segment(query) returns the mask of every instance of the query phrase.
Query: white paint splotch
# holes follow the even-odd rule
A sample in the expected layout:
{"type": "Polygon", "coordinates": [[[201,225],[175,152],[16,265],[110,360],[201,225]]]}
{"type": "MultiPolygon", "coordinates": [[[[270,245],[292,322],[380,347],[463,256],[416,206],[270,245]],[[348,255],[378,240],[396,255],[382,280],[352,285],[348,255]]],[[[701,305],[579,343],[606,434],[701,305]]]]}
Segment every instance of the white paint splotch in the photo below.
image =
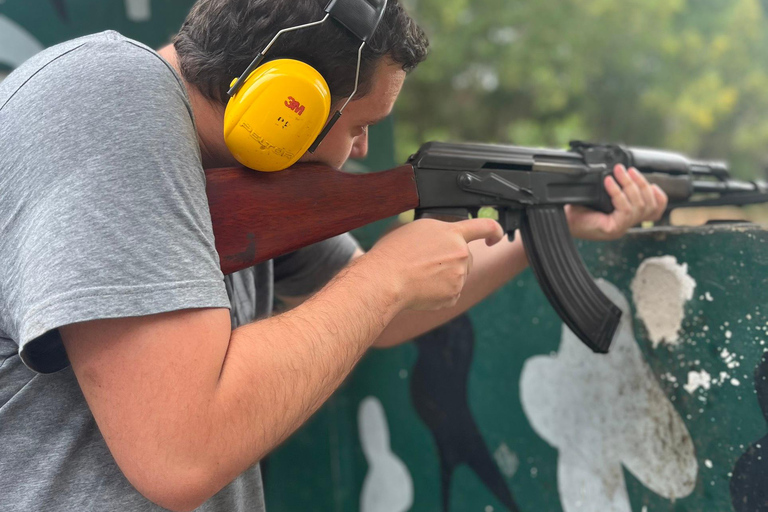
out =
{"type": "Polygon", "coordinates": [[[695,487],[698,467],[691,438],[683,421],[668,399],[645,360],[634,338],[629,304],[623,295],[610,283],[598,279],[598,285],[624,313],[609,354],[594,354],[564,325],[560,349],[554,356],[537,356],[526,361],[521,376],[521,399],[524,411],[536,433],[558,450],[558,487],[564,512],[631,512],[622,466],[626,468],[643,484],[656,493],[671,500],[687,496],[695,487]]]}
{"type": "Polygon", "coordinates": [[[670,344],[678,344],[678,335],[685,315],[684,306],[687,301],[692,299],[696,284],[695,280],[688,275],[687,263],[679,264],[674,256],[664,256],[662,257],[648,258],[641,263],[631,284],[634,303],[637,309],[637,315],[645,325],[654,348],[663,342],[670,344]]]}
{"type": "Polygon", "coordinates": [[[44,46],[33,36],[27,31],[16,23],[3,15],[0,15],[0,64],[13,68],[20,66],[26,60],[44,49],[44,46]]]}
{"type": "Polygon", "coordinates": [[[508,478],[513,478],[519,467],[519,459],[516,453],[510,450],[506,443],[502,443],[493,454],[495,460],[502,474],[508,478]]]}
{"type": "Polygon", "coordinates": [[[686,384],[682,387],[690,394],[693,394],[696,390],[700,388],[705,391],[710,389],[712,382],[711,374],[704,370],[699,371],[689,371],[686,384]]]}
{"type": "Polygon", "coordinates": [[[150,0],[125,0],[126,14],[129,20],[136,22],[143,22],[151,19],[151,7],[150,0]]]}
{"type": "Polygon", "coordinates": [[[405,512],[411,508],[414,494],[412,478],[406,466],[399,457],[391,451],[389,429],[384,409],[380,401],[374,397],[367,397],[361,402],[358,412],[358,426],[361,443],[369,468],[363,484],[360,501],[360,512],[405,512]]]}

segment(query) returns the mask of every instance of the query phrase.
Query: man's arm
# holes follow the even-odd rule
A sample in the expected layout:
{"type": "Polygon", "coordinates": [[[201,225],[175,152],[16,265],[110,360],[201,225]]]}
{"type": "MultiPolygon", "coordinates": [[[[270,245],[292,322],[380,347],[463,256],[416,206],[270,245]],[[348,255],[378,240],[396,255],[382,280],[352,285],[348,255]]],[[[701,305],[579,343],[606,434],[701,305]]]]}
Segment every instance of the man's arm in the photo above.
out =
{"type": "Polygon", "coordinates": [[[466,221],[452,225],[427,220],[414,223],[388,236],[304,304],[280,316],[243,326],[231,332],[227,310],[187,310],[144,317],[92,321],[60,328],[67,353],[85,397],[114,458],[130,482],[149,499],[172,510],[192,510],[265,455],[308,418],[334,390],[395,315],[406,308],[434,309],[452,306],[458,300],[470,262],[467,242],[485,237],[491,244],[501,238],[500,226],[489,220],[466,221]]]}

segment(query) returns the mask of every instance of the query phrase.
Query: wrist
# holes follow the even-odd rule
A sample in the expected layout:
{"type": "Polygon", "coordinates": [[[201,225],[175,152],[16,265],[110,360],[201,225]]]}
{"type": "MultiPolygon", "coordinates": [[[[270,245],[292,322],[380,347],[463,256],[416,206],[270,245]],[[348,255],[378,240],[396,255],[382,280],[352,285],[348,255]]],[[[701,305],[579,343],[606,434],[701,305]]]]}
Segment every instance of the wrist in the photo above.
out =
{"type": "Polygon", "coordinates": [[[392,258],[373,249],[356,260],[349,268],[350,272],[357,274],[362,282],[369,284],[373,295],[379,298],[386,309],[391,310],[396,314],[403,310],[408,308],[409,302],[406,281],[403,270],[395,268],[392,262],[392,258]]]}

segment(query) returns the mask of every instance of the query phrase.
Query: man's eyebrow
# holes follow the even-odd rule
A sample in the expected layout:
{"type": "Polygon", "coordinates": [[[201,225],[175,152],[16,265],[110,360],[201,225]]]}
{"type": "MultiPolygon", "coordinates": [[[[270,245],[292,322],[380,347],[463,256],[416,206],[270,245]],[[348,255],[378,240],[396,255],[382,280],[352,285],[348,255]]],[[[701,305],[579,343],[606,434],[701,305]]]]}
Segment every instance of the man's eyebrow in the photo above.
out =
{"type": "Polygon", "coordinates": [[[373,120],[366,122],[366,125],[375,125],[385,120],[391,114],[387,114],[387,115],[382,116],[373,120]]]}

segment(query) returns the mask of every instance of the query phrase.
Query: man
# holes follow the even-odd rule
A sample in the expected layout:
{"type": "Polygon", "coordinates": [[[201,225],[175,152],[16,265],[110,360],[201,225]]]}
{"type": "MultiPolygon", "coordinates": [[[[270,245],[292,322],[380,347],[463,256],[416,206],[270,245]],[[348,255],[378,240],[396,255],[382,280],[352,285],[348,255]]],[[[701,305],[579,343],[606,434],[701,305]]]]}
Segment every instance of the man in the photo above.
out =
{"type": "MultiPolygon", "coordinates": [[[[306,420],[329,396],[368,348],[402,343],[460,313],[520,272],[527,264],[521,243],[505,241],[496,222],[482,218],[450,224],[423,219],[393,231],[364,255],[346,235],[224,279],[218,268],[206,200],[203,168],[235,164],[221,136],[225,89],[279,29],[321,18],[325,0],[199,0],[173,43],[157,53],[112,31],[71,41],[38,54],[0,83],[0,252],[4,264],[0,269],[0,489],[9,510],[147,510],[263,510],[263,498],[257,462],[306,420]],[[269,319],[272,289],[294,308],[269,319]]],[[[365,56],[360,91],[316,153],[303,158],[338,166],[367,152],[367,125],[389,115],[407,72],[426,56],[426,38],[397,2],[392,0],[365,56]]],[[[619,168],[605,183],[617,209],[611,216],[574,209],[568,212],[574,234],[594,239],[618,237],[638,221],[659,217],[667,198],[637,173],[619,168]]],[[[353,38],[333,22],[312,32],[297,34],[275,46],[272,57],[288,56],[308,61],[326,77],[337,102],[352,91],[357,52],[353,38]]]]}

